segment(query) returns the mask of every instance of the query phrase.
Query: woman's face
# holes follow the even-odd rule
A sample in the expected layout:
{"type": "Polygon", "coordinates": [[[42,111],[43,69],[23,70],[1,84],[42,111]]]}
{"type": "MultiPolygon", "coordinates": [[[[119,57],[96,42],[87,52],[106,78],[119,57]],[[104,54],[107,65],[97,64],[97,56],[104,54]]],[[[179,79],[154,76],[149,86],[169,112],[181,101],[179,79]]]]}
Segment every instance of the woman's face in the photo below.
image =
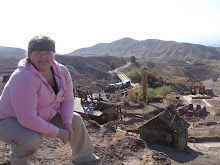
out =
{"type": "Polygon", "coordinates": [[[30,55],[29,53],[29,57],[32,64],[39,72],[43,73],[49,71],[51,66],[52,66],[54,59],[54,55],[53,51],[32,51],[30,55]]]}

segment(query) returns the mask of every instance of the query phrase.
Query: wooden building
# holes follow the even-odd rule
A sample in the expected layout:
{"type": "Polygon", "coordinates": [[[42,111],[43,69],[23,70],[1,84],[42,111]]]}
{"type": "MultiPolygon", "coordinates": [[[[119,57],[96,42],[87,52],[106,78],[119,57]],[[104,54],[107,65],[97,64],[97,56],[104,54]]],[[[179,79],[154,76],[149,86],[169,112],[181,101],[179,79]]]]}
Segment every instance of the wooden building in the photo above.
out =
{"type": "Polygon", "coordinates": [[[188,129],[190,125],[184,120],[175,112],[172,110],[167,109],[165,110],[154,117],[152,118],[139,128],[140,133],[140,137],[148,143],[153,143],[162,144],[172,148],[184,150],[187,146],[188,134],[188,129]]]}
{"type": "Polygon", "coordinates": [[[95,108],[93,104],[83,104],[82,106],[81,101],[82,101],[81,98],[75,97],[74,111],[80,114],[83,118],[87,120],[90,119],[97,121],[99,124],[103,124],[110,121],[115,120],[119,118],[121,118],[122,114],[121,110],[121,106],[116,104],[111,104],[100,101],[98,101],[95,108]]]}

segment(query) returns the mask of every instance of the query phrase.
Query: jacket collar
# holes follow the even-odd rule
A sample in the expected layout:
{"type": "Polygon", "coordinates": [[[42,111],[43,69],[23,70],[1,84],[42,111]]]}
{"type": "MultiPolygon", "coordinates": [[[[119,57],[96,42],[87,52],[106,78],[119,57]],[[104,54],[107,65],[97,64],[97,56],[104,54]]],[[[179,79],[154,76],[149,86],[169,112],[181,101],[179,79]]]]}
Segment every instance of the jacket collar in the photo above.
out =
{"type": "MultiPolygon", "coordinates": [[[[31,63],[27,63],[26,59],[23,59],[19,61],[18,66],[19,68],[23,68],[29,70],[38,76],[43,80],[45,80],[45,78],[43,76],[31,63]]],[[[58,62],[54,60],[52,67],[53,67],[54,73],[57,77],[61,78],[62,76],[61,68],[60,67],[58,62]]]]}

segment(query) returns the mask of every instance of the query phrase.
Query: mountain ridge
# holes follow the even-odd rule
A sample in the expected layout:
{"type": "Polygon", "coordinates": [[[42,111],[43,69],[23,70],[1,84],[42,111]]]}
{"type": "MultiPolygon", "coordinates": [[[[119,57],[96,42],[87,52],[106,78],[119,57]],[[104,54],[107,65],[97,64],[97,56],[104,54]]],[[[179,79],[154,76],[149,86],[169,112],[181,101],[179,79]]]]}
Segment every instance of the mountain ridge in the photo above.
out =
{"type": "Polygon", "coordinates": [[[11,59],[11,57],[16,58],[24,58],[26,53],[26,52],[25,50],[20,48],[16,48],[10,47],[0,46],[0,57],[2,58],[6,58],[10,57],[11,59]]]}
{"type": "MultiPolygon", "coordinates": [[[[83,56],[108,56],[127,57],[134,56],[138,58],[166,58],[184,60],[203,60],[201,59],[208,60],[220,60],[220,47],[205,46],[200,44],[195,44],[183,42],[169,41],[165,41],[157,39],[137,40],[130,38],[124,38],[117,40],[110,43],[99,43],[93,46],[85,48],[81,48],[76,50],[71,53],[64,55],[83,56]]],[[[0,46],[0,57],[9,57],[24,58],[26,51],[23,49],[10,47],[0,46]]]]}
{"type": "Polygon", "coordinates": [[[204,45],[188,43],[182,43],[174,41],[163,41],[158,39],[136,40],[135,40],[131,38],[122,38],[122,39],[114,41],[110,43],[99,43],[91,47],[78,49],[67,55],[88,56],[100,56],[108,54],[108,55],[115,56],[125,57],[134,56],[138,58],[159,58],[190,59],[199,60],[203,59],[212,60],[219,60],[220,58],[220,48],[218,47],[204,46],[204,45]]]}

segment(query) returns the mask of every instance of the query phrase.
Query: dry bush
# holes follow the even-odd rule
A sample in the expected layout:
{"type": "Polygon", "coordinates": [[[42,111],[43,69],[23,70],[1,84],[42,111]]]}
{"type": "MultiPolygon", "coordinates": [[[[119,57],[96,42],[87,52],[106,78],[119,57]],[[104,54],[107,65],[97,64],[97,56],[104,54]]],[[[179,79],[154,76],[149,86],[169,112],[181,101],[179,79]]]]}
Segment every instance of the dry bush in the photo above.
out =
{"type": "Polygon", "coordinates": [[[220,107],[216,107],[214,108],[215,110],[215,114],[216,116],[220,116],[220,107]]]}
{"type": "Polygon", "coordinates": [[[188,136],[200,136],[201,135],[200,132],[193,132],[189,131],[188,134],[188,136]]]}
{"type": "Polygon", "coordinates": [[[218,129],[213,129],[215,128],[211,129],[210,128],[208,135],[211,136],[220,136],[220,130],[218,129]]]}
{"type": "Polygon", "coordinates": [[[120,102],[121,98],[122,97],[120,91],[119,93],[115,93],[112,97],[112,100],[110,101],[115,102],[120,102]]]}

